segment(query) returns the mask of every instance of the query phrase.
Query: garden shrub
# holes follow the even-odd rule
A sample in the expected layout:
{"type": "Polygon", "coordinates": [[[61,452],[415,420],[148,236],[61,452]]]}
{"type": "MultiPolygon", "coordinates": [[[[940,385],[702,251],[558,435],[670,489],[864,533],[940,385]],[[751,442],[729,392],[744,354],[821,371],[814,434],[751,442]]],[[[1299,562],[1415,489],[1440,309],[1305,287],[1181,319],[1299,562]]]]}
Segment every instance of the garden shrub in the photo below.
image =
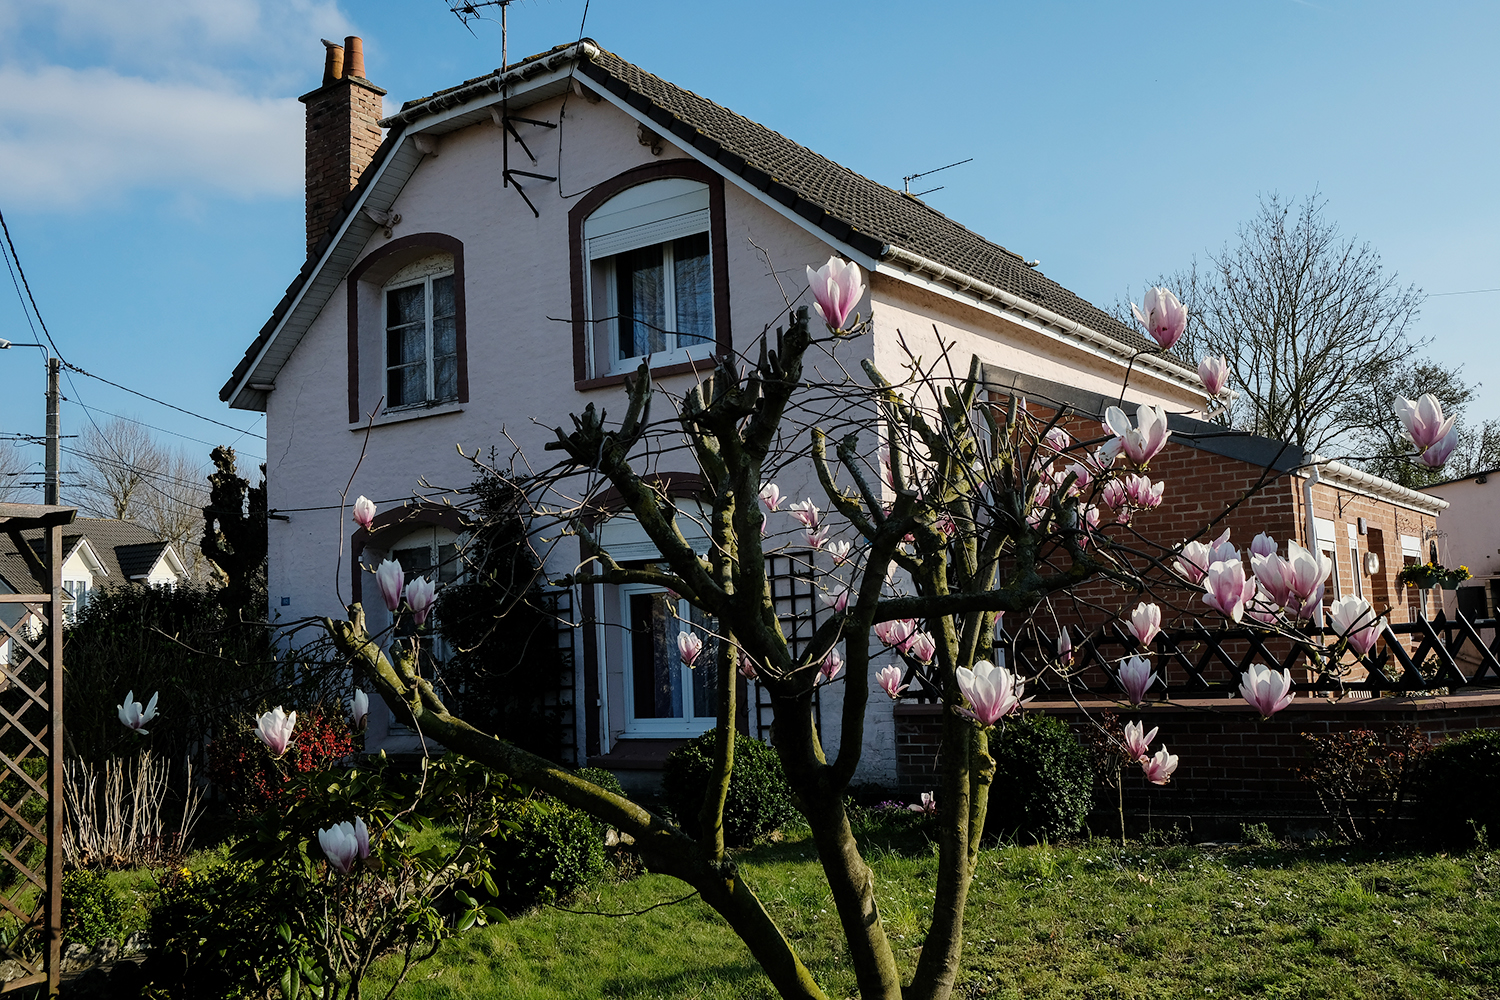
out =
{"type": "Polygon", "coordinates": [[[518,913],[532,907],[567,900],[598,880],[604,871],[605,859],[602,831],[590,815],[539,793],[531,796],[511,798],[502,809],[503,823],[487,843],[495,888],[494,903],[507,913],[518,913]]]}
{"type": "Polygon", "coordinates": [[[1094,773],[1089,752],[1066,724],[1050,716],[1029,713],[1007,721],[1002,730],[990,736],[989,750],[996,762],[996,772],[989,796],[985,833],[1025,840],[1053,840],[1076,833],[1083,825],[1093,802],[1094,773]]]}
{"type": "MultiPolygon", "coordinates": [[[[777,829],[796,815],[780,760],[772,747],[736,732],[734,764],[724,811],[725,844],[739,846],[751,844],[757,838],[777,829]]],[[[712,770],[718,732],[716,728],[670,752],[662,775],[664,796],[680,827],[691,836],[699,836],[698,816],[712,770]]]]}
{"type": "Polygon", "coordinates": [[[1426,756],[1424,779],[1422,783],[1422,813],[1428,833],[1438,843],[1455,846],[1470,846],[1482,829],[1491,845],[1500,839],[1500,730],[1476,730],[1438,743],[1426,756]]]}
{"type": "Polygon", "coordinates": [[[1310,744],[1311,760],[1307,767],[1297,769],[1303,779],[1313,784],[1320,803],[1342,839],[1352,843],[1369,839],[1384,841],[1393,835],[1404,803],[1432,746],[1417,727],[1406,725],[1377,730],[1360,728],[1325,735],[1302,734],[1310,744]]]}
{"type": "Polygon", "coordinates": [[[62,912],[64,941],[93,947],[105,938],[120,938],[124,916],[130,907],[126,898],[110,884],[105,874],[96,870],[80,869],[66,872],[63,877],[62,912]]]}
{"type": "Polygon", "coordinates": [[[268,878],[268,868],[235,862],[217,864],[200,871],[178,870],[166,872],[160,881],[156,904],[151,910],[149,932],[153,956],[177,955],[177,969],[186,971],[181,992],[169,995],[230,997],[263,995],[293,958],[292,946],[273,931],[301,907],[315,905],[312,881],[300,872],[268,878]]]}
{"type": "Polygon", "coordinates": [[[329,769],[354,753],[353,733],[341,709],[315,707],[299,714],[291,743],[282,757],[276,758],[257,735],[250,715],[228,728],[210,743],[207,750],[210,776],[225,796],[232,809],[240,816],[255,815],[278,803],[289,781],[295,778],[329,769]]]}

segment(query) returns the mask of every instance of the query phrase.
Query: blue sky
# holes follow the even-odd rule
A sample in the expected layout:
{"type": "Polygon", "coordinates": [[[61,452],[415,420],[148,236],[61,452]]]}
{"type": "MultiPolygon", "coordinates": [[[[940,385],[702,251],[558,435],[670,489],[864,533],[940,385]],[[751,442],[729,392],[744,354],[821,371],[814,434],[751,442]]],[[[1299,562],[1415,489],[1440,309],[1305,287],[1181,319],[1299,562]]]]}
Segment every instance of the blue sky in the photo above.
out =
{"type": "MultiPolygon", "coordinates": [[[[1227,241],[1271,191],[1295,199],[1317,191],[1344,232],[1372,243],[1390,270],[1429,293],[1416,331],[1432,355],[1484,384],[1471,417],[1500,417],[1500,351],[1494,350],[1499,293],[1447,294],[1500,287],[1500,197],[1495,186],[1497,81],[1492,68],[1500,4],[1266,0],[1251,4],[1077,2],[1062,4],[761,1],[753,4],[591,0],[585,32],[616,53],[883,182],[971,156],[974,162],[933,177],[930,204],[1040,265],[1049,276],[1105,307],[1227,241]]],[[[259,416],[226,409],[216,393],[302,262],[302,94],[320,82],[323,37],[363,36],[369,77],[388,91],[387,108],[492,69],[499,64],[498,24],[459,25],[443,0],[151,0],[0,0],[0,202],[43,314],[66,359],[93,373],[257,434],[259,416]]],[[[77,433],[88,419],[79,403],[215,444],[237,434],[75,375],[63,411],[64,433],[77,433]]],[[[41,433],[43,379],[39,351],[0,353],[0,432],[41,433]]],[[[576,38],[584,0],[516,0],[510,12],[513,57],[576,38]]],[[[34,340],[7,274],[0,275],[0,338],[34,340]]],[[[163,437],[205,458],[209,446],[179,437],[163,437]]],[[[258,460],[264,444],[247,435],[237,445],[258,460]]]]}

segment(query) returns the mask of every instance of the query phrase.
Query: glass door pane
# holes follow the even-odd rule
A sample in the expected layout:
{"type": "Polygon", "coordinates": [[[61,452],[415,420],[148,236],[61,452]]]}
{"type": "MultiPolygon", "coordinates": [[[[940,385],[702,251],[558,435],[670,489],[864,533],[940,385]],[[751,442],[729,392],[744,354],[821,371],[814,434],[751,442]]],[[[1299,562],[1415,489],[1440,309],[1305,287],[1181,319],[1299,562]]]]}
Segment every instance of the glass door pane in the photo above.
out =
{"type": "Polygon", "coordinates": [[[684,717],[684,700],[683,669],[676,645],[677,622],[668,596],[663,590],[659,592],[630,594],[628,600],[630,659],[634,715],[636,719],[679,719],[684,717]]]}

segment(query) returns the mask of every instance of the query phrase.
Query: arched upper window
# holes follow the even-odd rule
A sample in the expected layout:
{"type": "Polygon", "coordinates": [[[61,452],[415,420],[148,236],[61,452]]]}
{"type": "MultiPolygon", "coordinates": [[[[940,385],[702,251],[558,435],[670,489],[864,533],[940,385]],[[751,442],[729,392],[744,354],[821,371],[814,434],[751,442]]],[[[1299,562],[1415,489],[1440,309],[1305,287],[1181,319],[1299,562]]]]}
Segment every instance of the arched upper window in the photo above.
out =
{"type": "Polygon", "coordinates": [[[722,179],[692,160],[656,162],[627,172],[597,186],[570,211],[575,342],[575,374],[578,389],[617,383],[648,357],[657,375],[703,368],[716,355],[731,351],[722,179]]]}
{"type": "Polygon", "coordinates": [[[386,410],[453,400],[458,398],[458,356],[454,256],[450,253],[438,253],[404,266],[386,282],[383,291],[383,311],[386,410]]]}

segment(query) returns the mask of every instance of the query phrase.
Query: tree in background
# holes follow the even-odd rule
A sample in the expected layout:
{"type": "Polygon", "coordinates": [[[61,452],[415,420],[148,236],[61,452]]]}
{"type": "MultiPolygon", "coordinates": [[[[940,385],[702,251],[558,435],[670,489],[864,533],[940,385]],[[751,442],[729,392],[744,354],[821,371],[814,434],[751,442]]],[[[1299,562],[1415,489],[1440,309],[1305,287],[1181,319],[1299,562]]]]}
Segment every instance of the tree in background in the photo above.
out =
{"type": "Polygon", "coordinates": [[[1358,463],[1370,472],[1414,489],[1500,467],[1500,420],[1489,420],[1477,425],[1464,423],[1463,409],[1475,399],[1475,391],[1456,372],[1422,359],[1394,366],[1371,391],[1350,401],[1350,412],[1361,416],[1361,425],[1352,434],[1358,463]],[[1380,400],[1403,396],[1413,400],[1429,392],[1439,401],[1445,413],[1457,415],[1460,442],[1444,468],[1432,468],[1409,461],[1410,443],[1402,434],[1402,425],[1392,408],[1380,405],[1380,400]]]}
{"type": "Polygon", "coordinates": [[[511,479],[486,471],[470,487],[477,501],[470,513],[477,523],[465,553],[465,582],[444,587],[435,609],[441,632],[451,651],[442,676],[450,697],[461,706],[465,718],[489,732],[504,733],[510,742],[545,757],[557,758],[561,737],[561,710],[557,702],[562,666],[558,645],[556,616],[545,604],[538,561],[533,553],[524,516],[526,498],[511,479]]]}
{"type": "Polygon", "coordinates": [[[253,487],[238,474],[234,449],[227,446],[214,447],[211,455],[216,471],[208,476],[211,487],[207,504],[202,508],[203,533],[199,544],[204,555],[223,575],[225,583],[223,598],[224,607],[239,621],[264,621],[267,613],[267,503],[264,464],[259,485],[253,487]]]}
{"type": "MultiPolygon", "coordinates": [[[[1230,368],[1230,388],[1239,394],[1228,412],[1232,426],[1294,444],[1312,452],[1351,447],[1364,433],[1396,424],[1389,403],[1419,344],[1409,336],[1423,297],[1415,286],[1401,286],[1370,244],[1344,237],[1325,213],[1325,199],[1314,194],[1294,206],[1274,193],[1261,201],[1259,213],[1240,227],[1235,242],[1166,282],[1176,288],[1189,310],[1190,322],[1185,342],[1192,357],[1224,356],[1230,368]],[[1371,407],[1383,408],[1377,419],[1371,407]]],[[[1399,393],[1414,398],[1420,391],[1409,387],[1399,393]]],[[[1420,366],[1441,372],[1440,366],[1424,361],[1420,366]]]]}
{"type": "Polygon", "coordinates": [[[162,445],[142,423],[117,417],[105,424],[87,426],[75,451],[78,464],[64,478],[64,498],[89,516],[132,520],[147,527],[177,548],[193,579],[203,579],[207,573],[197,544],[201,529],[201,509],[209,495],[199,464],[184,452],[162,445]]]}
{"type": "Polygon", "coordinates": [[[28,475],[40,475],[34,465],[13,441],[0,441],[0,502],[6,503],[27,502],[32,491],[24,484],[28,475]]]}

